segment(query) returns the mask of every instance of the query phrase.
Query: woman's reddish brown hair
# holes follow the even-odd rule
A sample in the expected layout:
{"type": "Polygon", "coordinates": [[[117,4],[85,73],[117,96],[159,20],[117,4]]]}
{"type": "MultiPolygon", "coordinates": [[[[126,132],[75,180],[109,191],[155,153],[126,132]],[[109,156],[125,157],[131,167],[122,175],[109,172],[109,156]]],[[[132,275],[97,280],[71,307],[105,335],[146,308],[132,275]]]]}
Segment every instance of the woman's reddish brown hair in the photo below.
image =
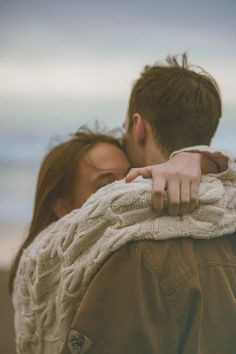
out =
{"type": "Polygon", "coordinates": [[[28,247],[41,231],[58,219],[52,207],[54,201],[58,198],[65,198],[71,201],[73,200],[73,191],[77,168],[79,162],[85,153],[91,148],[98,143],[109,143],[115,145],[120,148],[122,148],[119,140],[108,135],[91,130],[85,127],[81,127],[76,133],[72,135],[72,139],[62,143],[50,150],[43,160],[39,172],[36,189],[33,214],[27,238],[25,240],[17,253],[12,265],[9,280],[9,291],[12,295],[14,281],[20,259],[24,250],[28,247]]]}

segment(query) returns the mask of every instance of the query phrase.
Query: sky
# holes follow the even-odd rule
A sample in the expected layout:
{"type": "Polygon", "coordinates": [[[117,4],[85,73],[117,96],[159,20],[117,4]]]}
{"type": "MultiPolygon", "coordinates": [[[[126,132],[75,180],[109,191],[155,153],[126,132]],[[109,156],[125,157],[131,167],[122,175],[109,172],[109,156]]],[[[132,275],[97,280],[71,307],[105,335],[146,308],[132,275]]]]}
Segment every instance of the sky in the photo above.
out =
{"type": "MultiPolygon", "coordinates": [[[[0,0],[0,119],[2,140],[23,137],[29,139],[49,139],[52,135],[65,134],[75,130],[82,124],[101,118],[108,127],[121,125],[125,117],[129,93],[133,82],[145,65],[164,60],[167,54],[176,54],[188,51],[191,63],[202,66],[216,78],[221,87],[227,120],[231,125],[235,108],[236,72],[236,48],[235,44],[236,24],[236,4],[235,0],[177,1],[124,1],[40,0],[0,0]]],[[[227,122],[222,127],[227,130],[227,122]]]]}

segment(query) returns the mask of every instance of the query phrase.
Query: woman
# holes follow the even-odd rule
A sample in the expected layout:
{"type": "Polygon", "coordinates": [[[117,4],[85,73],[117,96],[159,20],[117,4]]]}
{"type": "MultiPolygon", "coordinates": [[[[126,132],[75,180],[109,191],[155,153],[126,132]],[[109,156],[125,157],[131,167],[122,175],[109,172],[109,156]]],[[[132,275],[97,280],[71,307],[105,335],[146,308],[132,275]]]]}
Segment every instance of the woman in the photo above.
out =
{"type": "Polygon", "coordinates": [[[130,167],[128,160],[121,146],[119,140],[107,135],[93,132],[87,128],[83,128],[73,135],[71,140],[64,142],[53,148],[46,156],[43,161],[39,172],[36,190],[33,214],[28,235],[18,252],[11,270],[9,286],[12,294],[14,280],[17,270],[19,261],[23,252],[33,241],[41,231],[60,218],[74,209],[80,208],[90,195],[94,193],[103,186],[116,180],[122,179],[127,173],[130,167]],[[87,183],[82,183],[85,179],[87,183]]]}
{"type": "MultiPolygon", "coordinates": [[[[57,146],[48,153],[43,162],[39,172],[33,216],[28,236],[19,251],[12,268],[10,283],[15,309],[16,341],[18,353],[53,353],[60,352],[77,306],[93,276],[109,254],[119,248],[122,242],[129,242],[132,238],[123,237],[124,228],[134,225],[132,233],[134,237],[142,239],[146,232],[139,223],[148,220],[157,224],[154,213],[149,209],[150,202],[146,183],[141,183],[142,196],[139,195],[140,187],[138,183],[130,187],[121,182],[117,190],[117,185],[109,186],[102,189],[85,203],[87,199],[100,188],[124,177],[129,169],[129,163],[119,142],[114,138],[101,134],[94,133],[82,128],[72,139],[57,146]],[[115,232],[108,235],[101,233],[108,224],[111,231],[116,228],[115,232]],[[71,212],[73,209],[80,208],[85,202],[84,207],[77,211],[71,212]]],[[[158,239],[159,234],[150,232],[150,236],[158,239]]],[[[154,223],[149,230],[157,231],[154,223]]],[[[158,227],[159,233],[163,230],[158,227]]],[[[175,227],[173,231],[177,236],[175,227]]]]}
{"type": "MultiPolygon", "coordinates": [[[[20,258],[24,249],[31,244],[38,234],[48,226],[74,209],[80,208],[89,196],[105,185],[121,179],[125,177],[130,168],[130,164],[119,140],[111,136],[93,131],[83,127],[78,132],[73,135],[72,139],[62,143],[52,149],[45,157],[40,168],[36,189],[33,214],[29,230],[28,235],[18,252],[12,267],[10,276],[9,289],[11,294],[13,290],[13,284],[20,258]]],[[[128,176],[130,181],[139,175],[146,177],[153,177],[149,169],[133,169],[132,175],[128,176]]],[[[210,168],[213,167],[209,160],[210,168]]]]}

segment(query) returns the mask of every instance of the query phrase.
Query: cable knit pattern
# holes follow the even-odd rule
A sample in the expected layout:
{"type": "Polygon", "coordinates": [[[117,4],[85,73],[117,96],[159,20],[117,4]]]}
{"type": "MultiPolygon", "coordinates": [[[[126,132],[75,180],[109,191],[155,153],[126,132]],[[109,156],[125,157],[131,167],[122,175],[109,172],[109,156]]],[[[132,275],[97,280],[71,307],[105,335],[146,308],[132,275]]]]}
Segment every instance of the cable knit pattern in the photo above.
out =
{"type": "Polygon", "coordinates": [[[88,200],[81,209],[75,210],[44,230],[24,252],[21,258],[14,286],[13,300],[15,311],[15,320],[17,353],[28,354],[49,354],[59,353],[66,339],[68,329],[84,294],[95,273],[110,255],[128,242],[147,239],[154,240],[162,240],[179,237],[190,237],[206,239],[232,233],[236,230],[236,184],[226,180],[221,181],[213,177],[204,177],[200,186],[199,205],[192,213],[179,217],[169,217],[165,210],[161,215],[157,215],[151,208],[151,181],[140,178],[131,183],[127,184],[123,181],[116,182],[101,189],[88,200]]]}

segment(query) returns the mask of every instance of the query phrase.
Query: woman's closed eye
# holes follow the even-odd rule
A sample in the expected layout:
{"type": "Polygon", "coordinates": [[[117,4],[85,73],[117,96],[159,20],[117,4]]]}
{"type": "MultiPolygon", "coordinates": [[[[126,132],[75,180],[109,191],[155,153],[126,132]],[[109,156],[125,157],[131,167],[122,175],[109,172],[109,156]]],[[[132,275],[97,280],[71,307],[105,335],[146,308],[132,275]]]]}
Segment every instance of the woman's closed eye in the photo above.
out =
{"type": "Polygon", "coordinates": [[[108,178],[109,177],[105,178],[100,181],[99,180],[99,184],[98,188],[101,188],[109,184],[110,184],[116,180],[115,177],[110,177],[108,178]]]}
{"type": "Polygon", "coordinates": [[[118,169],[115,171],[111,172],[107,172],[100,175],[93,181],[93,186],[94,192],[103,187],[114,182],[114,181],[123,179],[126,173],[126,171],[121,171],[118,169]]]}

